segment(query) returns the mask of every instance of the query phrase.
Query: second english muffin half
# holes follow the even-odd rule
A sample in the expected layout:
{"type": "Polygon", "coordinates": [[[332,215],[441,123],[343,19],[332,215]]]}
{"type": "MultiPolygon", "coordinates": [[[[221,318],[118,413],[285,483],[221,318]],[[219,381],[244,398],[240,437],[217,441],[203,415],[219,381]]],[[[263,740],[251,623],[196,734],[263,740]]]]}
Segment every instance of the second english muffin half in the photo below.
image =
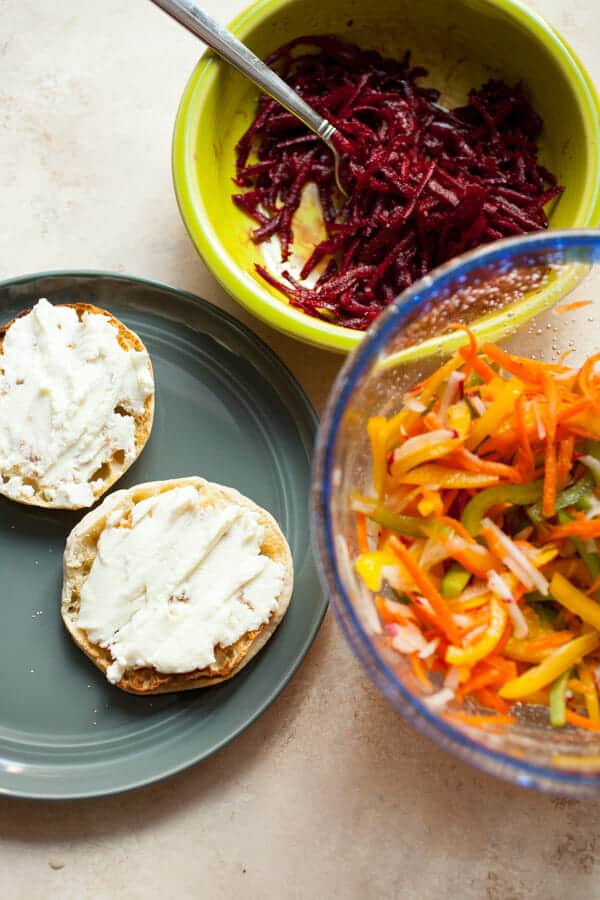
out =
{"type": "Polygon", "coordinates": [[[26,310],[0,329],[0,494],[21,503],[46,508],[78,509],[91,506],[124,474],[140,454],[151,433],[154,411],[154,375],[149,354],[138,336],[108,312],[86,303],[54,305],[42,298],[32,309],[26,310]]]}
{"type": "Polygon", "coordinates": [[[206,687],[235,676],[263,647],[276,630],[289,605],[293,584],[293,562],[288,544],[276,521],[268,512],[232,488],[206,481],[198,476],[139,485],[113,493],[80,521],[66,541],[62,598],[62,619],[76,643],[113,684],[130,693],[154,694],[206,687]]]}

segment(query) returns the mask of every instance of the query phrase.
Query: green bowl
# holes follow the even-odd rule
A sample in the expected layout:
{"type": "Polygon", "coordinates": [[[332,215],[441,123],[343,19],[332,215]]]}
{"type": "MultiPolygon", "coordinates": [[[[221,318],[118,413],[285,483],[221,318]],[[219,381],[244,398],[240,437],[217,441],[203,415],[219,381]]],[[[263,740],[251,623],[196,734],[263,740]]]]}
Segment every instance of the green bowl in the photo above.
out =
{"type": "MultiPolygon", "coordinates": [[[[549,212],[551,228],[591,227],[600,221],[600,103],[588,76],[567,43],[545,21],[515,0],[430,0],[420,3],[350,0],[261,0],[231,22],[230,29],[261,58],[285,42],[302,34],[331,33],[388,55],[398,55],[411,48],[414,61],[429,68],[428,83],[442,90],[442,103],[464,103],[468,89],[496,76],[510,82],[524,81],[530,100],[545,122],[540,159],[567,189],[549,212]]],[[[173,176],[180,211],[194,244],[209,269],[235,300],[269,325],[303,341],[335,351],[350,352],[360,341],[363,333],[315,319],[290,306],[285,298],[254,274],[254,263],[264,261],[261,248],[250,241],[251,221],[232,203],[235,144],[252,119],[259,90],[211,52],[204,55],[189,79],[180,104],[173,136],[173,176]]],[[[514,305],[525,304],[528,314],[552,301],[541,292],[514,305]]],[[[494,333],[496,322],[488,318],[487,334],[494,333]]],[[[498,326],[505,315],[506,309],[494,315],[498,326]]]]}

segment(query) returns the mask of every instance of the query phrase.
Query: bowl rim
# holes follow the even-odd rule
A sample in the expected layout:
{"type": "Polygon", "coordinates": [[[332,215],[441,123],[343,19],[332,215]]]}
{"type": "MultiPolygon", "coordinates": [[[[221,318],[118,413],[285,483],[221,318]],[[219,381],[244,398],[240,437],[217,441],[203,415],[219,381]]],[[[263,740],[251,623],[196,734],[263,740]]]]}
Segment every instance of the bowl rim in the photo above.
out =
{"type": "MultiPolygon", "coordinates": [[[[360,344],[365,333],[314,318],[288,304],[285,300],[271,294],[248,272],[235,265],[222,246],[205,207],[195,165],[195,145],[203,104],[220,77],[222,62],[208,49],[200,59],[189,78],[180,101],[174,124],[171,159],[173,184],[180,213],[193,244],[207,267],[226,291],[243,307],[269,325],[301,341],[336,352],[347,353],[360,344]]],[[[599,223],[600,213],[600,100],[589,74],[569,45],[554,27],[519,0],[477,0],[480,5],[498,9],[526,28],[533,38],[549,51],[571,85],[581,111],[585,129],[588,160],[584,189],[572,228],[584,227],[599,223]]],[[[298,0],[259,0],[232,19],[228,27],[242,41],[265,16],[284,10],[298,0]]]]}
{"type": "Polygon", "coordinates": [[[403,685],[390,667],[376,651],[346,591],[336,562],[335,537],[330,508],[333,485],[333,461],[336,442],[347,405],[357,381],[371,365],[394,332],[408,319],[414,307],[434,293],[482,266],[499,262],[509,252],[565,249],[573,246],[588,247],[600,263],[600,229],[560,230],[510,238],[479,248],[451,261],[436,271],[434,277],[427,277],[415,283],[387,308],[369,330],[366,339],[345,361],[330,392],[317,434],[312,472],[311,520],[313,549],[322,585],[331,598],[334,612],[348,641],[375,683],[391,702],[391,690],[402,699],[400,714],[420,732],[461,759],[488,773],[507,781],[544,792],[579,797],[600,796],[600,774],[561,770],[520,760],[513,756],[481,745],[451,723],[432,711],[403,685]]]}

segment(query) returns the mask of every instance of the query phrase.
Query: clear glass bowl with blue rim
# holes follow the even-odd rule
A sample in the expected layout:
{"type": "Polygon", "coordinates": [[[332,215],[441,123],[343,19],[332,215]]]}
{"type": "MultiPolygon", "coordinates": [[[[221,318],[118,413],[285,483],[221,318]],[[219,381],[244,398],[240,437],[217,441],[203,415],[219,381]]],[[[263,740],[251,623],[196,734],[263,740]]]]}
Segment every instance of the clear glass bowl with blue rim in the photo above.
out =
{"type": "Polygon", "coordinates": [[[600,349],[600,230],[552,231],[506,240],[483,247],[442,266],[404,292],[373,325],[342,368],[329,397],[319,432],[313,470],[313,540],[321,576],[346,639],[374,682],[404,718],[439,745],[478,768],[522,786],[565,795],[600,797],[600,734],[571,727],[552,728],[546,707],[521,704],[514,708],[516,722],[481,728],[431,709],[407,658],[384,646],[376,634],[378,628],[373,597],[355,573],[353,563],[357,552],[354,516],[350,496],[355,491],[369,492],[371,460],[366,424],[371,415],[389,416],[400,409],[403,395],[432,372],[466,339],[464,333],[447,328],[453,323],[468,323],[480,339],[496,341],[511,352],[550,362],[569,351],[568,364],[577,366],[600,349]]]}

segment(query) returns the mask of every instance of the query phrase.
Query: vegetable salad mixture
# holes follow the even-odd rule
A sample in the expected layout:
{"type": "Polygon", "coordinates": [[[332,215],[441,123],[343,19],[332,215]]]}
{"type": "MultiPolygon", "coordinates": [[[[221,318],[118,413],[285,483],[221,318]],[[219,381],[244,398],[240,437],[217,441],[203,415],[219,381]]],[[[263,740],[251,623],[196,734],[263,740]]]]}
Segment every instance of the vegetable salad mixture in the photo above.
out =
{"type": "Polygon", "coordinates": [[[282,291],[293,305],[309,314],[354,329],[364,330],[399,293],[438,264],[485,242],[547,228],[545,205],[563,192],[554,175],[538,163],[538,144],[543,122],[529,103],[521,84],[512,87],[495,79],[469,93],[467,105],[447,110],[439,103],[440,91],[418,84],[427,71],[411,64],[410,53],[396,61],[329,36],[304,36],[287,43],[267,59],[305,100],[337,127],[342,181],[349,196],[342,199],[336,189],[333,155],[323,142],[274,100],[261,96],[256,117],[236,147],[236,184],[244,190],[233,197],[235,203],[258,223],[251,237],[257,244],[278,235],[283,263],[288,260],[294,239],[293,220],[307,183],[317,186],[326,233],[306,260],[297,280],[285,268],[280,280],[260,264],[256,269],[265,281],[282,291]]]}
{"type": "Polygon", "coordinates": [[[551,724],[560,728],[565,723],[600,732],[600,549],[600,370],[600,353],[588,359],[578,371],[562,361],[553,365],[516,356],[488,343],[479,347],[469,331],[469,343],[403,398],[403,408],[391,418],[373,417],[368,423],[373,465],[373,496],[353,495],[359,553],[355,564],[357,573],[373,594],[387,644],[408,657],[432,708],[443,709],[453,699],[473,698],[490,713],[460,714],[473,723],[512,721],[511,708],[517,702],[548,705],[551,724]]]}

